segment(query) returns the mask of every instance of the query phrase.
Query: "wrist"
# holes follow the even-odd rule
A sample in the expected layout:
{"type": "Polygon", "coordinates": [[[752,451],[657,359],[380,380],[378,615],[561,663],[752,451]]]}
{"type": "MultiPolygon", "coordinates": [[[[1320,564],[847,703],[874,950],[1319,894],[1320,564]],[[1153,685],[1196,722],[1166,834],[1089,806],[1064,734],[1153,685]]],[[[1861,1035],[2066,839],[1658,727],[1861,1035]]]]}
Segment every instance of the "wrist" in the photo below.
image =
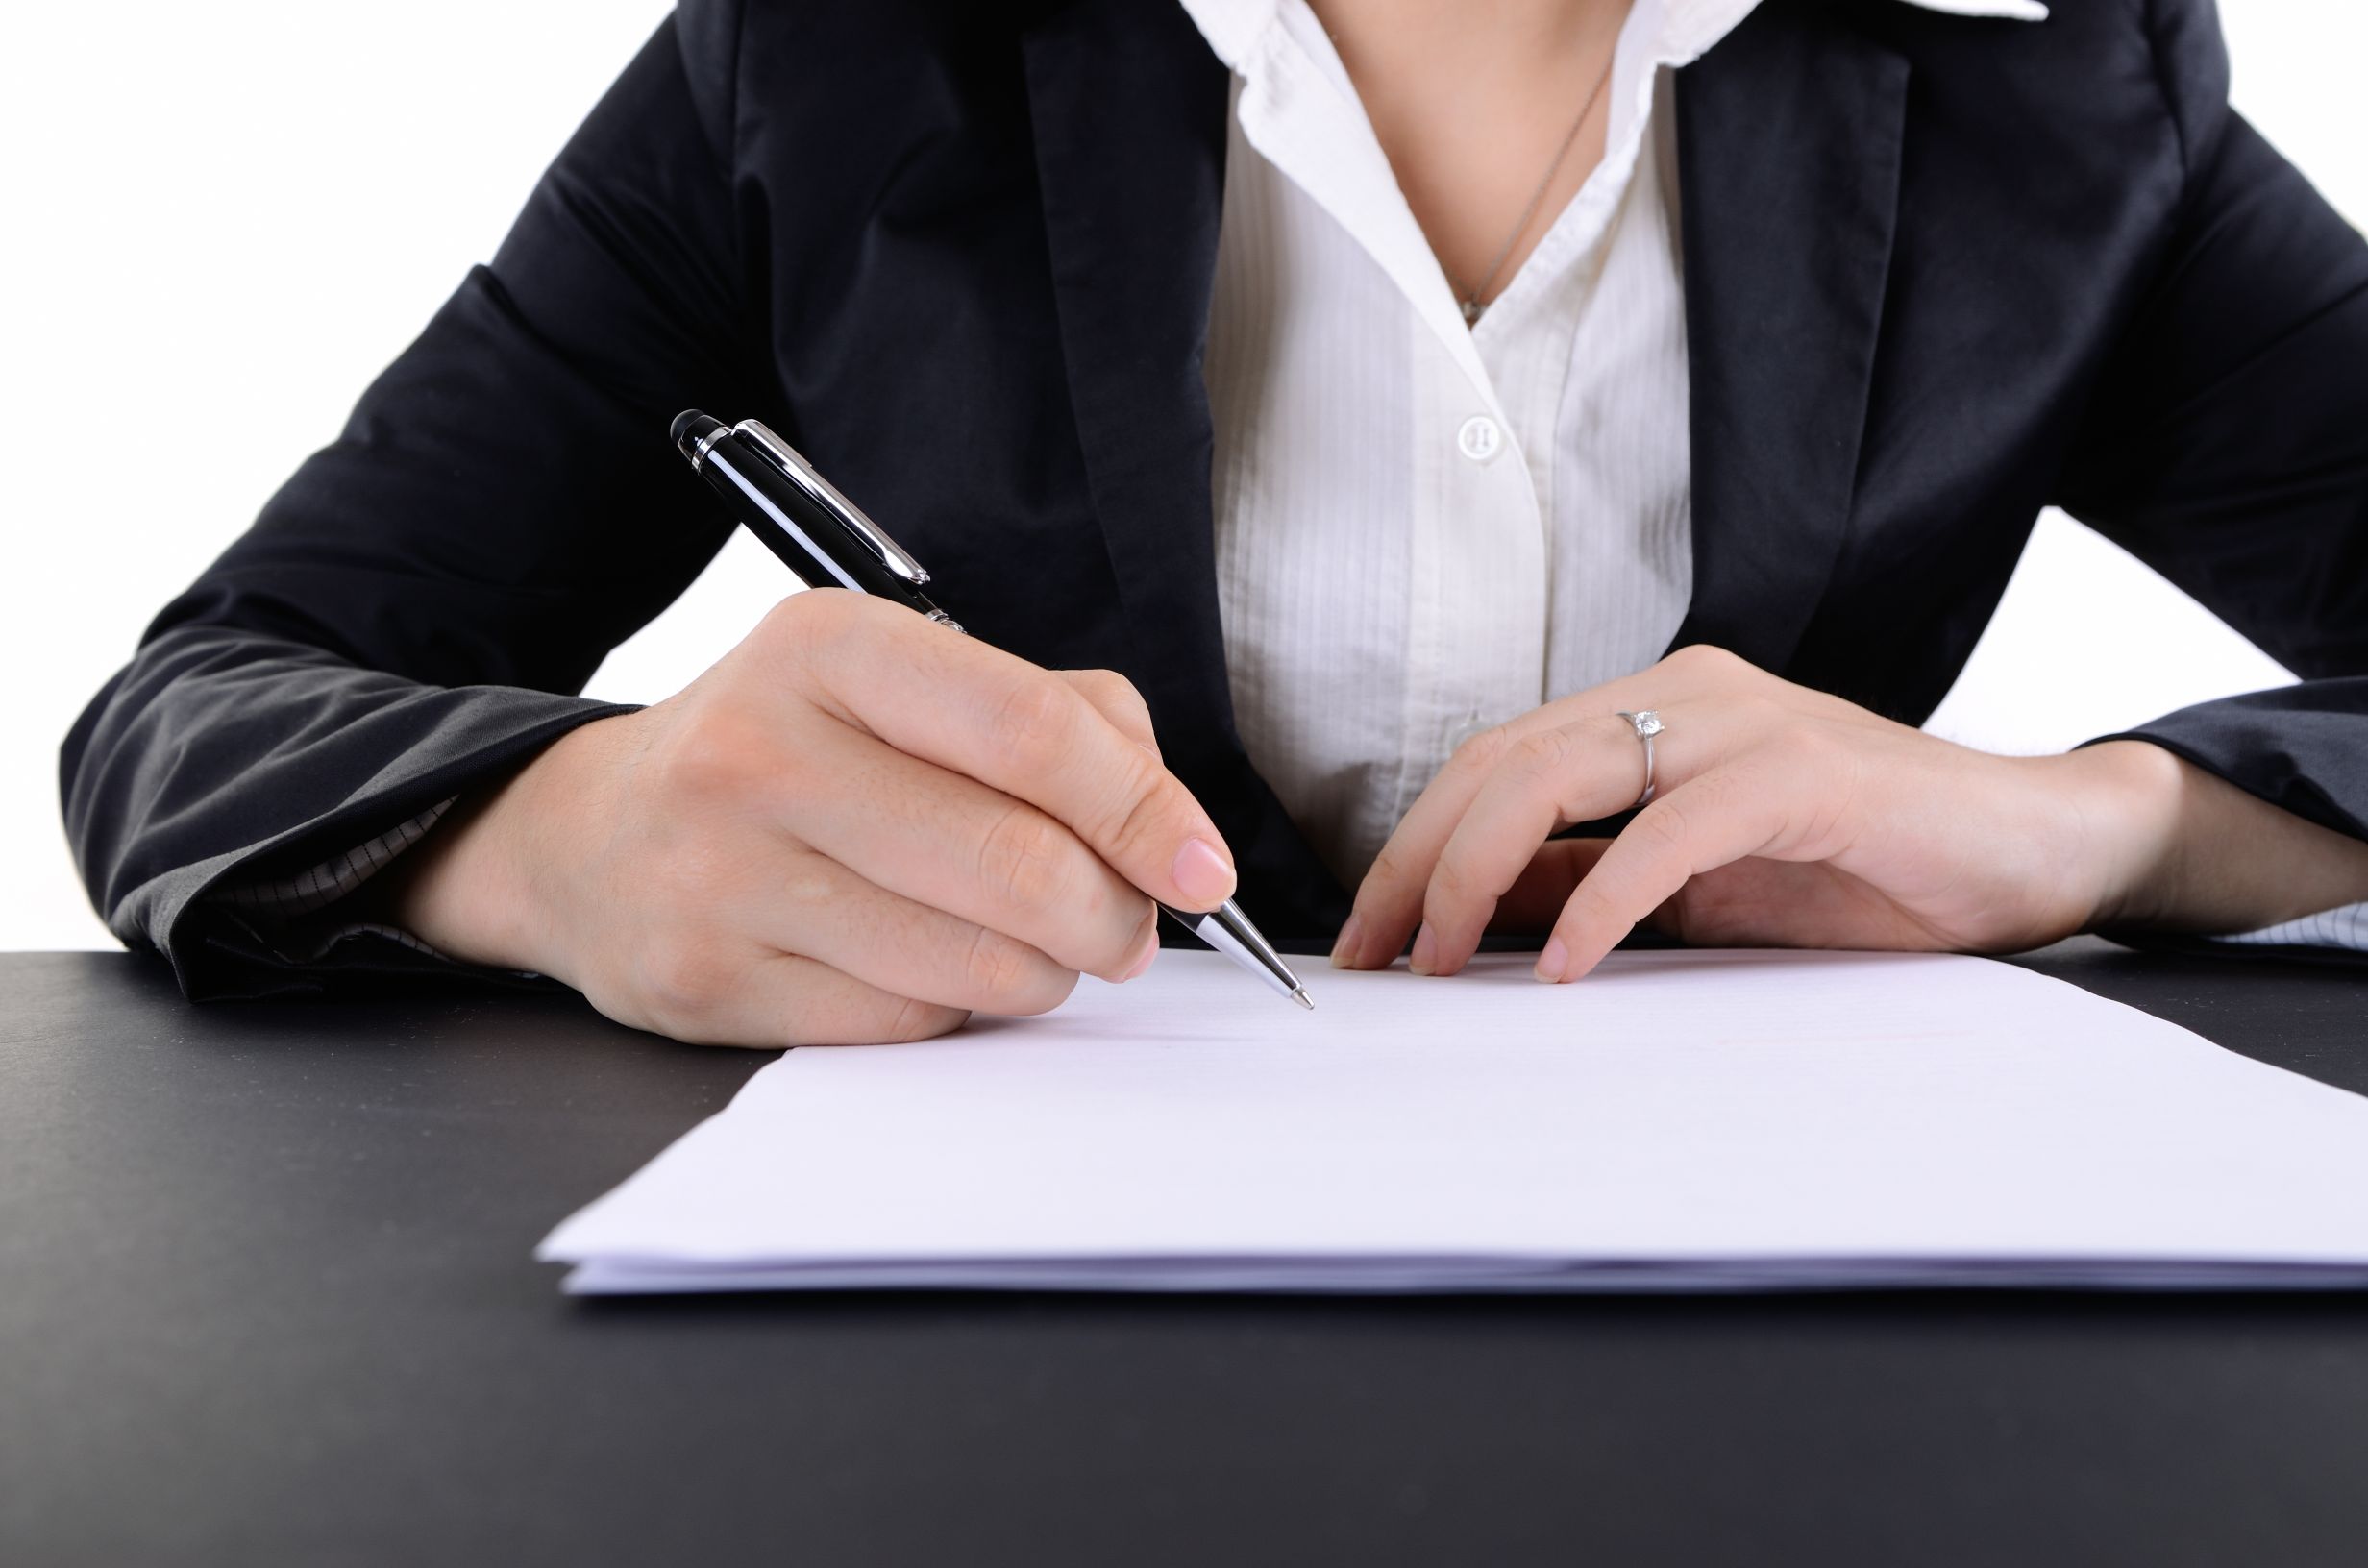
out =
{"type": "Polygon", "coordinates": [[[2059,759],[2086,829],[2101,847],[2099,895],[2089,928],[2149,929],[2198,935],[2254,930],[2368,898],[2368,845],[2282,809],[2147,741],[2115,741],[2097,744],[2059,759]]]}
{"type": "Polygon", "coordinates": [[[598,784],[623,736],[616,727],[630,715],[592,722],[557,739],[515,772],[465,795],[430,835],[390,870],[383,892],[389,920],[454,960],[488,966],[555,974],[553,915],[566,906],[565,893],[551,886],[572,861],[560,840],[581,826],[586,800],[598,797],[598,784]]]}
{"type": "Polygon", "coordinates": [[[2188,876],[2184,851],[2192,834],[2189,767],[2173,753],[2145,742],[2113,740],[2043,760],[2057,776],[2053,781],[2074,812],[2092,873],[2092,911],[2084,929],[2163,924],[2186,900],[2182,889],[2188,876]]]}

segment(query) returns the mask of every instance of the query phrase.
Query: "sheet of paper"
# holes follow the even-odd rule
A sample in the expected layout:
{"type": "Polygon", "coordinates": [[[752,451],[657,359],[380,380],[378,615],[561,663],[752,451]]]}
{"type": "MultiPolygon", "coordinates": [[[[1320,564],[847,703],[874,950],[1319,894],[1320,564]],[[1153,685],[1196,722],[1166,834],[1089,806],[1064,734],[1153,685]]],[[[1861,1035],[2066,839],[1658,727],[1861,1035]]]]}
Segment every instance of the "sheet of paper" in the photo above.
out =
{"type": "Polygon", "coordinates": [[[2254,1062],[2145,1015],[2010,965],[1948,956],[1696,951],[1619,954],[1581,984],[1541,987],[1521,958],[1485,958],[1452,980],[1309,968],[1314,1013],[1289,1006],[1213,954],[1169,953],[1125,988],[1086,981],[1066,1006],[1042,1019],[985,1021],[946,1040],[904,1046],[797,1049],[758,1073],[728,1107],[551,1235],[540,1256],[577,1263],[567,1286],[581,1291],[892,1286],[1321,1290],[1719,1288],[1892,1284],[2351,1285],[2368,1284],[2368,1101],[2254,1062]]]}

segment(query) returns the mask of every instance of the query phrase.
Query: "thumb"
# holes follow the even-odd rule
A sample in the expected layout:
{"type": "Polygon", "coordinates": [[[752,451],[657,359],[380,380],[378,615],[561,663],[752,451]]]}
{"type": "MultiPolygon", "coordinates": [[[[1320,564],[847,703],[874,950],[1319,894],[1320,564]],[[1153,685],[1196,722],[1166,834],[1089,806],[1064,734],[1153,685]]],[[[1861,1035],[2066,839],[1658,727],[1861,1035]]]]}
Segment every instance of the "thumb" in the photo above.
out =
{"type": "Polygon", "coordinates": [[[1162,759],[1147,705],[1131,682],[1114,671],[1097,669],[1050,671],[1086,699],[1111,725],[1156,759],[1162,759]]]}

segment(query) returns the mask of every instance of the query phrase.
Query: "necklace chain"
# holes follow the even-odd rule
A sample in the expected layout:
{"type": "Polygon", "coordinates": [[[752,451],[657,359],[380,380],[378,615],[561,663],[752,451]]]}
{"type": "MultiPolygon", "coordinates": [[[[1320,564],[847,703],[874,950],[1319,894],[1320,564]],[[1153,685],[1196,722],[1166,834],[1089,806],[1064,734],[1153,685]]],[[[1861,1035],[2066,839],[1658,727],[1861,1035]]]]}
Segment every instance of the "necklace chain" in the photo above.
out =
{"type": "Polygon", "coordinates": [[[1467,291],[1442,263],[1442,271],[1459,298],[1459,306],[1468,325],[1475,324],[1486,307],[1481,303],[1504,266],[1518,239],[1528,229],[1555,177],[1609,80],[1616,52],[1616,48],[1601,71],[1512,231],[1507,235],[1478,285],[1467,291]]]}

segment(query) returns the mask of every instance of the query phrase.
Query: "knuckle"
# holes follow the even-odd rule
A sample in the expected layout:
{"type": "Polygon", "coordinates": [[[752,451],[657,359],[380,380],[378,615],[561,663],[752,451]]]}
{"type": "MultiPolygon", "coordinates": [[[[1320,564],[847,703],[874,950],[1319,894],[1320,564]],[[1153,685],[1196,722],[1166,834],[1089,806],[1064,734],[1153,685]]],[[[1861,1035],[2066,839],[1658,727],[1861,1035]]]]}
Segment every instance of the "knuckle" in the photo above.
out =
{"type": "Polygon", "coordinates": [[[1014,1011],[1012,1005],[1024,999],[1031,989],[1035,968],[1032,955],[1023,944],[992,929],[981,927],[974,931],[963,958],[962,968],[967,992],[979,998],[982,1004],[998,1011],[1014,1011]]]}
{"type": "Polygon", "coordinates": [[[923,1040],[952,1032],[967,1022],[971,1014],[966,1010],[952,1009],[911,998],[901,998],[890,1012],[877,1037],[879,1043],[900,1043],[923,1040]]]}
{"type": "Polygon", "coordinates": [[[793,592],[776,603],[759,624],[759,634],[768,641],[795,649],[808,649],[843,632],[850,600],[854,596],[838,593],[807,591],[793,592]]]}
{"type": "Polygon", "coordinates": [[[1511,744],[1504,753],[1502,767],[1527,779],[1542,781],[1559,779],[1566,772],[1574,758],[1576,739],[1568,730],[1558,726],[1529,734],[1511,744]]]}
{"type": "Polygon", "coordinates": [[[898,607],[863,594],[836,589],[806,590],[792,594],[770,611],[762,627],[775,644],[770,650],[798,668],[827,666],[849,668],[863,660],[882,657],[883,645],[894,642],[923,623],[898,607]]]}
{"type": "Polygon", "coordinates": [[[1836,736],[1821,724],[1809,723],[1794,723],[1778,733],[1780,754],[1792,772],[1815,772],[1838,765],[1843,760],[1844,748],[1836,736]]]}
{"type": "Polygon", "coordinates": [[[1100,712],[1114,720],[1133,739],[1135,730],[1141,731],[1142,741],[1155,757],[1159,752],[1147,702],[1134,683],[1121,673],[1110,670],[1091,670],[1077,673],[1088,682],[1081,690],[1100,712]]]}
{"type": "Polygon", "coordinates": [[[1141,721],[1147,731],[1150,728],[1150,715],[1147,700],[1130,679],[1115,671],[1105,672],[1111,683],[1108,698],[1109,701],[1141,721]]]}
{"type": "Polygon", "coordinates": [[[1413,879],[1413,868],[1408,865],[1403,849],[1394,838],[1378,853],[1370,865],[1364,879],[1364,886],[1379,890],[1392,890],[1403,886],[1413,879]]]}
{"type": "Polygon", "coordinates": [[[1674,650],[1663,661],[1665,667],[1675,671],[1711,676],[1751,668],[1744,660],[1724,648],[1710,644],[1689,644],[1674,650]]]}
{"type": "Polygon", "coordinates": [[[1696,829],[1708,826],[1749,803],[1752,794],[1764,787],[1766,780],[1748,768],[1724,767],[1707,772],[1690,782],[1680,797],[1676,793],[1656,802],[1668,808],[1666,815],[1677,824],[1677,830],[1690,839],[1696,829]]]}
{"type": "Polygon", "coordinates": [[[1636,923],[1615,904],[1608,889],[1595,877],[1581,882],[1571,894],[1566,906],[1566,918],[1574,917],[1584,926],[1623,930],[1636,923]]]}
{"type": "Polygon", "coordinates": [[[1104,838],[1112,857],[1123,858],[1139,847],[1159,847],[1181,836],[1180,823],[1185,816],[1180,788],[1146,758],[1142,765],[1124,768],[1124,776],[1113,781],[1118,792],[1104,838]]]}
{"type": "Polygon", "coordinates": [[[1013,805],[990,827],[980,843],[978,874],[983,887],[1014,908],[1035,911],[1060,905],[1071,885],[1071,864],[1066,832],[1055,822],[1028,806],[1013,805]]]}
{"type": "Polygon", "coordinates": [[[1098,668],[1069,671],[1070,680],[1077,690],[1098,704],[1138,705],[1143,701],[1131,682],[1116,671],[1098,668]]]}
{"type": "Polygon", "coordinates": [[[1689,828],[1684,807],[1672,796],[1648,807],[1630,822],[1623,837],[1633,837],[1638,846],[1659,860],[1682,856],[1689,839],[1689,828]]]}
{"type": "Polygon", "coordinates": [[[1456,747],[1446,766],[1463,773],[1484,773],[1495,768],[1512,743],[1511,739],[1501,727],[1493,727],[1470,736],[1456,747]]]}
{"type": "Polygon", "coordinates": [[[1732,715],[1745,733],[1756,735],[1765,740],[1785,741],[1800,727],[1789,709],[1772,694],[1764,690],[1739,695],[1729,699],[1734,704],[1732,715]]]}
{"type": "Polygon", "coordinates": [[[772,747],[760,728],[726,707],[708,706],[678,727],[665,750],[660,769],[664,796],[700,802],[737,800],[756,789],[771,773],[772,747]]]}
{"type": "Polygon", "coordinates": [[[827,909],[843,894],[845,885],[841,876],[820,856],[802,854],[777,884],[777,894],[787,908],[802,910],[827,909]]]}
{"type": "Polygon", "coordinates": [[[761,628],[775,635],[795,634],[820,618],[826,618],[834,609],[827,601],[829,596],[819,596],[801,590],[787,593],[770,608],[759,623],[761,628]]]}
{"type": "Polygon", "coordinates": [[[1451,852],[1442,856],[1434,870],[1425,896],[1426,914],[1449,916],[1468,905],[1475,897],[1483,895],[1473,879],[1469,865],[1462,855],[1451,852]]]}
{"type": "Polygon", "coordinates": [[[1074,736],[1077,698],[1057,680],[1033,673],[1027,677],[1010,682],[987,719],[990,743],[1000,756],[1026,772],[1051,772],[1063,760],[1074,736]]]}
{"type": "Polygon", "coordinates": [[[644,944],[638,966],[641,989],[649,1013],[674,1025],[694,1024],[708,1017],[727,993],[731,978],[731,964],[719,956],[713,943],[686,934],[657,936],[644,944]]]}

